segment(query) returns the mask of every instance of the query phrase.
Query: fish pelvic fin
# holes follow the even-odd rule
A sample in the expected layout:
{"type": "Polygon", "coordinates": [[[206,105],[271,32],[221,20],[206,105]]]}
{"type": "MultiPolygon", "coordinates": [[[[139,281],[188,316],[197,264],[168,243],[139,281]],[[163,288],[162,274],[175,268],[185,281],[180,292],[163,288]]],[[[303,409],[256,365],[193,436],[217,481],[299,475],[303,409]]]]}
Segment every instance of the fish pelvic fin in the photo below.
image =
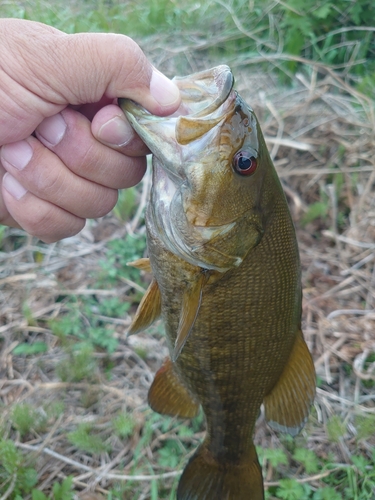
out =
{"type": "Polygon", "coordinates": [[[314,400],[316,389],[316,378],[313,360],[303,337],[302,331],[299,329],[294,346],[287,364],[277,383],[272,390],[264,399],[265,417],[267,422],[270,427],[278,431],[289,433],[293,436],[297,435],[306,423],[310,410],[314,400]]]}
{"type": "Polygon", "coordinates": [[[155,411],[159,413],[172,416],[176,416],[184,418],[191,418],[197,415],[199,408],[199,404],[193,399],[188,390],[181,382],[176,373],[172,362],[168,357],[156,374],[153,382],[149,390],[148,397],[149,406],[155,411]]]}
{"type": "Polygon", "coordinates": [[[153,279],[141,301],[128,331],[128,334],[134,334],[147,328],[161,315],[161,294],[157,283],[155,279],[153,279]]]}
{"type": "Polygon", "coordinates": [[[262,473],[254,446],[252,448],[249,456],[238,464],[220,462],[215,459],[204,442],[198,449],[188,463],[182,475],[178,486],[177,495],[177,500],[264,500],[264,494],[262,473]]]}
{"type": "Polygon", "coordinates": [[[140,270],[150,273],[152,272],[150,261],[150,259],[148,258],[141,258],[134,261],[128,262],[126,265],[130,267],[133,267],[140,270]]]}
{"type": "Polygon", "coordinates": [[[187,288],[183,296],[181,312],[174,349],[172,355],[172,361],[175,362],[178,358],[191,332],[198,314],[202,297],[202,289],[208,278],[208,273],[200,272],[195,280],[187,288]]]}

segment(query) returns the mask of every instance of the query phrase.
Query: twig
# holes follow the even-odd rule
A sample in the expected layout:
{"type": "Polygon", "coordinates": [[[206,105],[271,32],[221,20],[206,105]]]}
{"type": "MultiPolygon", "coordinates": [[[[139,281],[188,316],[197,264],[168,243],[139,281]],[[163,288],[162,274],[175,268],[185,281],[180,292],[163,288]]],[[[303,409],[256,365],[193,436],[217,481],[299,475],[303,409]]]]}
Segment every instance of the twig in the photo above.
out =
{"type": "Polygon", "coordinates": [[[327,319],[332,319],[338,316],[343,315],[361,315],[370,316],[374,318],[375,318],[375,311],[372,309],[368,310],[354,309],[343,309],[339,310],[336,310],[331,312],[327,317],[327,319]]]}
{"type": "MultiPolygon", "coordinates": [[[[279,136],[275,137],[265,136],[264,138],[267,143],[274,144],[285,147],[302,151],[310,151],[314,149],[314,145],[306,143],[293,140],[280,137],[279,136]]],[[[273,158],[275,155],[274,153],[273,158]]],[[[305,173],[306,175],[306,170],[305,173]]]]}
{"type": "MultiPolygon", "coordinates": [[[[90,467],[62,455],[50,449],[31,445],[25,443],[15,442],[17,447],[30,451],[46,454],[79,470],[84,470],[94,475],[101,474],[102,470],[101,468],[97,469],[90,467]]],[[[110,473],[103,475],[103,478],[123,481],[150,481],[158,479],[165,479],[178,476],[183,472],[179,470],[166,473],[151,475],[129,475],[110,473]]]]}
{"type": "MultiPolygon", "coordinates": [[[[322,473],[304,478],[301,479],[295,478],[294,479],[296,482],[301,484],[310,482],[318,480],[323,478],[340,469],[341,468],[337,467],[336,468],[328,470],[322,473]]],[[[264,481],[264,485],[266,488],[274,486],[280,486],[280,481],[270,482],[264,481]]]]}
{"type": "Polygon", "coordinates": [[[149,195],[151,183],[151,174],[149,169],[143,179],[142,186],[142,190],[140,202],[135,215],[130,223],[127,228],[130,235],[132,235],[138,226],[141,218],[143,214],[149,195]]]}
{"type": "Polygon", "coordinates": [[[278,128],[275,142],[274,143],[273,147],[270,153],[271,158],[274,159],[276,156],[280,146],[283,134],[284,128],[284,122],[282,118],[276,108],[271,101],[265,99],[265,103],[267,107],[275,119],[278,125],[278,128]]]}
{"type": "Polygon", "coordinates": [[[0,279],[0,286],[11,283],[13,283],[21,281],[32,281],[38,278],[36,273],[27,273],[25,274],[12,275],[2,279],[0,279]]]}
{"type": "Polygon", "coordinates": [[[375,249],[375,243],[370,243],[358,241],[351,238],[340,235],[334,234],[333,232],[326,230],[327,231],[322,231],[322,234],[327,237],[341,241],[350,245],[356,246],[362,248],[371,249],[375,249]]]}
{"type": "Polygon", "coordinates": [[[4,495],[0,497],[0,500],[6,500],[12,493],[14,489],[17,478],[17,473],[16,473],[12,475],[12,480],[8,488],[4,494],[4,495]]]}

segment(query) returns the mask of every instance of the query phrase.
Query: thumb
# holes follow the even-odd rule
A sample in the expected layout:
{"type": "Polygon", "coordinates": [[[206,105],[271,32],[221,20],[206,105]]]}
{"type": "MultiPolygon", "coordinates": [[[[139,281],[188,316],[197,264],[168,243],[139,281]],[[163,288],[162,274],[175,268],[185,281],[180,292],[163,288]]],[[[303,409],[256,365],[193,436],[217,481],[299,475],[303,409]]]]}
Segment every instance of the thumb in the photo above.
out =
{"type": "MultiPolygon", "coordinates": [[[[49,83],[59,90],[70,104],[79,104],[97,101],[104,96],[111,98],[127,97],[134,100],[153,113],[165,115],[175,111],[180,102],[180,95],[177,86],[153,67],[137,44],[130,38],[124,35],[96,33],[82,33],[59,37],[59,43],[53,49],[54,53],[58,52],[58,74],[59,79],[52,82],[48,77],[49,83]],[[64,80],[60,80],[62,72],[65,76],[64,80]]],[[[51,67],[52,75],[56,67],[56,58],[51,67]]]]}
{"type": "MultiPolygon", "coordinates": [[[[165,115],[175,112],[181,102],[178,89],[169,79],[153,68],[140,48],[134,41],[125,35],[94,33],[66,34],[49,26],[30,21],[14,19],[2,19],[0,23],[0,59],[3,63],[0,67],[0,73],[4,72],[6,78],[0,78],[0,92],[9,97],[0,106],[8,118],[18,119],[18,127],[24,128],[23,112],[27,113],[27,121],[30,134],[44,118],[58,112],[69,104],[76,105],[97,102],[104,96],[111,99],[121,97],[132,98],[154,114],[165,115]]],[[[12,124],[7,122],[8,131],[12,124]]]]}

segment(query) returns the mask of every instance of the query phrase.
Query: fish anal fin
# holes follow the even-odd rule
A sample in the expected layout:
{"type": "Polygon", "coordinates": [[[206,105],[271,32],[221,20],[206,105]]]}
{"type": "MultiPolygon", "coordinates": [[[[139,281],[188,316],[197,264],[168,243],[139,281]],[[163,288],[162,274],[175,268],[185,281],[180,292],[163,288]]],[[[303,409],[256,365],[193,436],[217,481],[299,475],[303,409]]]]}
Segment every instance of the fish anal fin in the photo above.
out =
{"type": "Polygon", "coordinates": [[[248,456],[238,464],[219,462],[214,458],[204,443],[198,449],[188,463],[182,475],[178,486],[177,495],[177,500],[260,500],[264,500],[264,494],[262,474],[254,446],[248,456]]]}
{"type": "Polygon", "coordinates": [[[172,357],[173,363],[177,360],[191,332],[198,314],[201,302],[203,285],[208,280],[208,273],[200,272],[197,277],[186,289],[183,296],[179,323],[172,357]]]}
{"type": "Polygon", "coordinates": [[[157,283],[155,279],[153,279],[141,301],[128,331],[128,334],[133,334],[146,329],[160,316],[161,312],[161,296],[159,288],[157,283]]]}
{"type": "Polygon", "coordinates": [[[150,260],[149,258],[141,258],[134,261],[130,262],[127,263],[127,266],[133,267],[140,270],[151,273],[152,271],[151,267],[150,260]]]}
{"type": "Polygon", "coordinates": [[[153,410],[164,415],[176,416],[184,418],[191,418],[197,415],[199,408],[199,404],[194,400],[185,386],[180,381],[174,369],[172,361],[168,358],[163,364],[156,374],[153,382],[149,390],[148,397],[148,403],[153,410]]]}
{"type": "Polygon", "coordinates": [[[293,348],[287,364],[278,381],[271,391],[264,399],[265,417],[270,427],[278,431],[285,432],[294,436],[300,432],[307,420],[311,406],[314,400],[316,388],[316,378],[313,360],[304,339],[301,331],[299,331],[293,348]]]}

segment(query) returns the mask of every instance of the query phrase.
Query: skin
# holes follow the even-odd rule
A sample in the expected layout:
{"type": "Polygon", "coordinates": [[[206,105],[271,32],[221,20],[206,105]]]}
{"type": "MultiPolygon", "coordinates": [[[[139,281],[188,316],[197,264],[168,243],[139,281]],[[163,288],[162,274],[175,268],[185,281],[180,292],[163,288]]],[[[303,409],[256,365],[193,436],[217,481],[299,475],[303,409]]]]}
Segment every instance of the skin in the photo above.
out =
{"type": "Polygon", "coordinates": [[[34,22],[14,19],[0,19],[0,224],[21,228],[48,243],[76,234],[84,227],[86,219],[103,216],[111,210],[117,201],[117,190],[132,186],[140,181],[145,171],[147,148],[132,129],[117,103],[117,97],[127,97],[138,102],[153,114],[163,116],[173,113],[180,105],[180,95],[176,86],[152,66],[136,43],[125,35],[88,33],[68,35],[49,26],[34,22]]]}

